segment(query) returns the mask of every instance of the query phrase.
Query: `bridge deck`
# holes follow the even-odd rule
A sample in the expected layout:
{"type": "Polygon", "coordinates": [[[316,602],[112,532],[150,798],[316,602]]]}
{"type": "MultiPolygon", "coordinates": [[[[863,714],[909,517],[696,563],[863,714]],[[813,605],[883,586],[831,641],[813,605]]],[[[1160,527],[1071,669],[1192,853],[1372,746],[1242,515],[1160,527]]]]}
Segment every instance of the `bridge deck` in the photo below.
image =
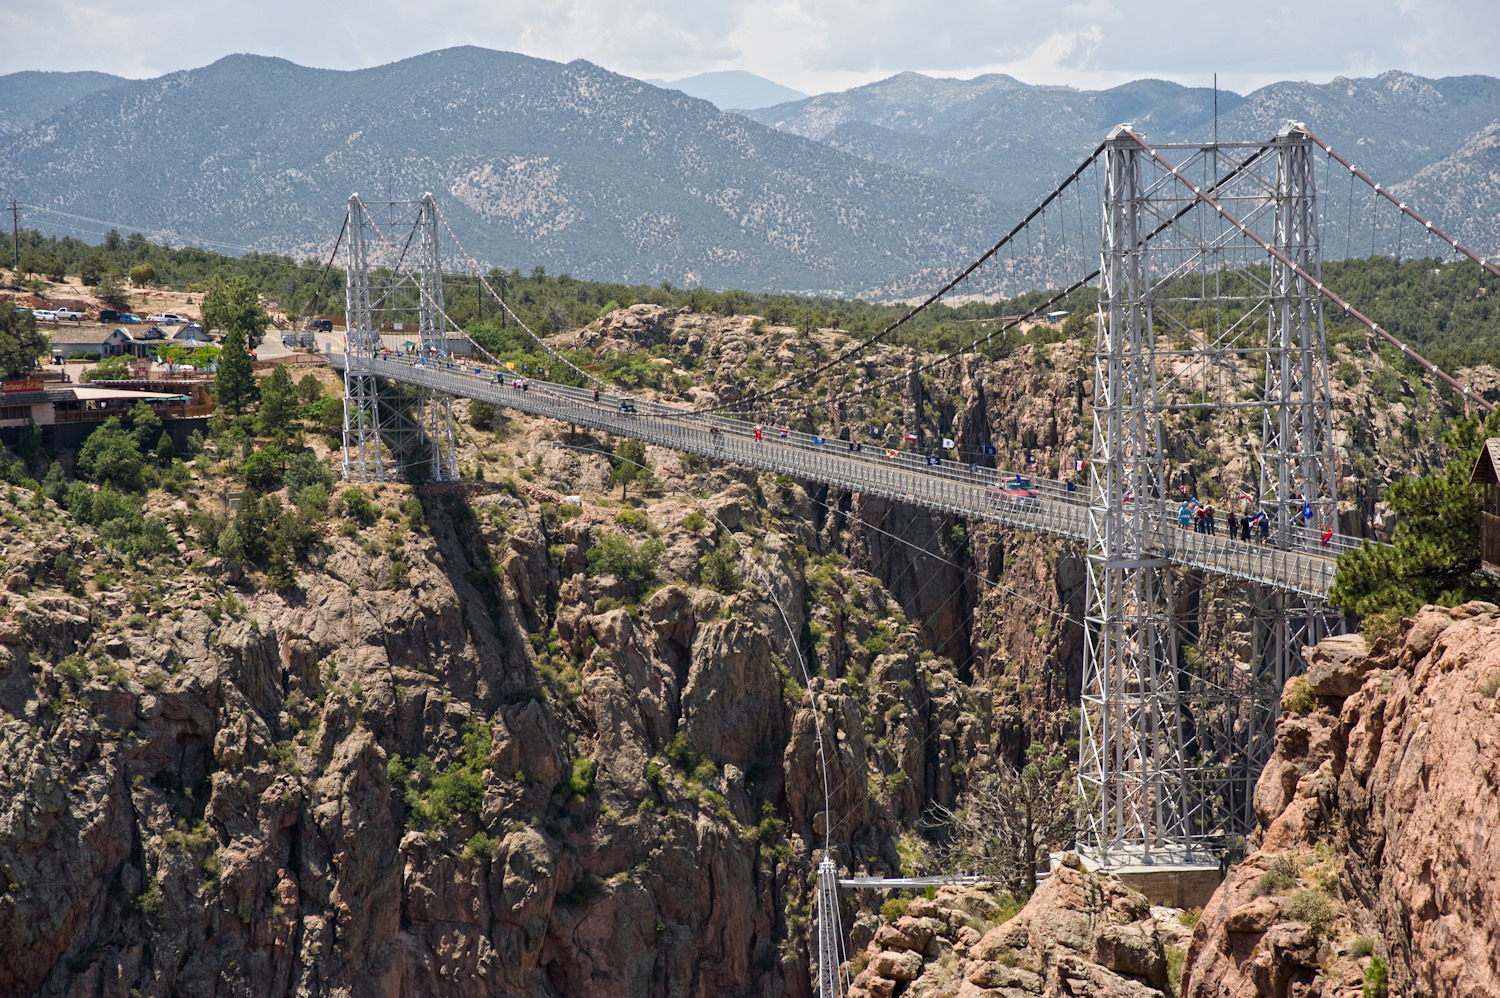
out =
{"type": "MultiPolygon", "coordinates": [[[[637,400],[635,414],[621,412],[611,399],[595,404],[590,391],[533,379],[527,391],[492,382],[490,373],[440,362],[421,364],[402,358],[377,358],[360,362],[360,372],[497,405],[721,461],[941,510],[1086,543],[1088,498],[1086,490],[1071,491],[1067,482],[1030,478],[1040,497],[1028,503],[998,502],[985,489],[1013,473],[984,467],[975,472],[950,460],[931,467],[923,456],[900,451],[893,459],[881,451],[848,452],[846,442],[791,433],[784,439],[770,430],[757,442],[749,423],[692,413],[669,406],[637,400]]],[[[1310,532],[1299,532],[1296,540],[1304,549],[1288,549],[1178,528],[1175,504],[1165,504],[1161,513],[1168,524],[1162,545],[1144,554],[1229,577],[1307,596],[1325,597],[1334,577],[1336,550],[1352,543],[1343,537],[1335,547],[1323,548],[1310,532]]],[[[333,353],[329,359],[335,368],[345,368],[345,356],[333,353]]]]}

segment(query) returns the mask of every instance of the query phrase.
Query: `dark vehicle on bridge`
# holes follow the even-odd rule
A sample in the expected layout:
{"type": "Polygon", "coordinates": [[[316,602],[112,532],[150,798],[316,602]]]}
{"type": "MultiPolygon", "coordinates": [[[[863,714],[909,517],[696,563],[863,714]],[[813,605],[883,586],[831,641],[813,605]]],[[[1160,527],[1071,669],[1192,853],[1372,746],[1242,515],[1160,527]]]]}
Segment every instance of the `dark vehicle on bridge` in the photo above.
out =
{"type": "Polygon", "coordinates": [[[314,331],[332,332],[333,328],[332,320],[328,319],[317,318],[310,321],[310,329],[314,331]]]}
{"type": "Polygon", "coordinates": [[[619,403],[619,411],[623,413],[629,413],[633,414],[637,412],[636,406],[634,405],[633,401],[626,399],[622,399],[619,403]]]}

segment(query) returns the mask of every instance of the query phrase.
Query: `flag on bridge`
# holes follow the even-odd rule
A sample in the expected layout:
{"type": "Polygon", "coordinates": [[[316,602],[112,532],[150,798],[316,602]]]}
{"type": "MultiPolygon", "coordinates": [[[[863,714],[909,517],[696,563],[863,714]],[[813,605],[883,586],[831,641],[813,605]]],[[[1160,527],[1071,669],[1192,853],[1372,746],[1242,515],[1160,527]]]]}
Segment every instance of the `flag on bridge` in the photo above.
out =
{"type": "Polygon", "coordinates": [[[941,465],[941,457],[934,455],[926,457],[926,464],[931,466],[941,465]]]}
{"type": "Polygon", "coordinates": [[[824,437],[816,435],[812,437],[812,443],[816,445],[821,445],[826,442],[824,437]]]}
{"type": "Polygon", "coordinates": [[[942,447],[945,449],[952,449],[956,446],[954,440],[945,437],[943,438],[942,447]]]}
{"type": "Polygon", "coordinates": [[[971,474],[977,473],[979,466],[976,462],[971,462],[968,467],[971,474]]]}
{"type": "Polygon", "coordinates": [[[869,435],[878,439],[882,437],[883,431],[882,427],[872,425],[869,429],[869,435]]]}
{"type": "Polygon", "coordinates": [[[1074,463],[1076,472],[1077,471],[1081,472],[1087,469],[1087,461],[1083,460],[1076,460],[1074,463]]]}
{"type": "Polygon", "coordinates": [[[885,456],[893,459],[898,457],[899,452],[894,449],[887,449],[885,452],[885,456]]]}
{"type": "Polygon", "coordinates": [[[918,441],[917,435],[913,432],[908,431],[905,435],[905,441],[909,443],[918,441]]]}
{"type": "Polygon", "coordinates": [[[789,435],[788,429],[784,428],[779,431],[779,435],[780,439],[784,440],[788,439],[789,435]]]}
{"type": "Polygon", "coordinates": [[[1312,507],[1310,503],[1305,503],[1301,513],[1304,519],[1310,520],[1313,518],[1314,514],[1312,507]]]}
{"type": "Polygon", "coordinates": [[[859,452],[863,449],[861,443],[850,441],[848,448],[850,452],[859,452]]]}
{"type": "Polygon", "coordinates": [[[1030,464],[1036,463],[1036,458],[1034,454],[1028,452],[1025,459],[1025,463],[1030,464]]]}
{"type": "Polygon", "coordinates": [[[1321,542],[1323,546],[1327,546],[1329,544],[1333,534],[1333,528],[1330,526],[1321,536],[1321,542]]]}
{"type": "Polygon", "coordinates": [[[1066,491],[1071,493],[1072,492],[1076,492],[1076,488],[1075,483],[1069,482],[1066,485],[1066,491]]]}
{"type": "Polygon", "coordinates": [[[995,456],[997,452],[996,448],[991,445],[984,445],[982,449],[982,454],[985,456],[995,456]]]}
{"type": "Polygon", "coordinates": [[[1241,501],[1248,503],[1254,503],[1254,496],[1243,489],[1239,491],[1239,497],[1241,501]]]}

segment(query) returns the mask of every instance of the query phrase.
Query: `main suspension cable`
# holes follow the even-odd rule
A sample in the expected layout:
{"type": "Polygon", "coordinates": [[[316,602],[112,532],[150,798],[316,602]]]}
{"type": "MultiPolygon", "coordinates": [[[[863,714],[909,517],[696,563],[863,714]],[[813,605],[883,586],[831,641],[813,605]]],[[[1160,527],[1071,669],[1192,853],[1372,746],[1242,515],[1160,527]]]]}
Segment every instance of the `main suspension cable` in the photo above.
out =
{"type": "Polygon", "coordinates": [[[1304,126],[1299,130],[1334,159],[1350,171],[1351,175],[1358,178],[1371,187],[1376,194],[1385,198],[1402,212],[1424,227],[1429,233],[1436,236],[1495,276],[1500,277],[1500,269],[1490,260],[1482,258],[1419,214],[1343,156],[1304,126]]]}
{"type": "MultiPolygon", "coordinates": [[[[1092,281],[1101,273],[1100,268],[1095,270],[1027,313],[1002,322],[1001,327],[976,340],[978,345],[985,345],[995,338],[1003,335],[1015,326],[1043,315],[1053,306],[1092,281]]],[[[829,405],[868,394],[957,358],[970,351],[960,348],[917,368],[855,390],[819,400],[820,404],[829,405]]],[[[1213,184],[1210,190],[1216,190],[1235,179],[1253,164],[1271,148],[1269,144],[1262,146],[1213,184]]],[[[1148,242],[1179,221],[1196,208],[1196,202],[1190,201],[1148,234],[1142,242],[1148,242]]],[[[769,409],[744,413],[748,415],[778,416],[795,410],[784,407],[774,407],[769,409]]]]}
{"type": "Polygon", "coordinates": [[[1030,232],[1029,225],[1054,200],[1059,197],[1107,147],[1102,142],[1060,185],[1052,190],[1028,215],[987,251],[936,292],[877,333],[850,346],[825,363],[773,387],[736,402],[699,408],[695,412],[712,413],[751,404],[763,398],[772,397],[818,376],[827,370],[883,340],[893,332],[940,299],[970,276],[1022,231],[1030,232]]]}

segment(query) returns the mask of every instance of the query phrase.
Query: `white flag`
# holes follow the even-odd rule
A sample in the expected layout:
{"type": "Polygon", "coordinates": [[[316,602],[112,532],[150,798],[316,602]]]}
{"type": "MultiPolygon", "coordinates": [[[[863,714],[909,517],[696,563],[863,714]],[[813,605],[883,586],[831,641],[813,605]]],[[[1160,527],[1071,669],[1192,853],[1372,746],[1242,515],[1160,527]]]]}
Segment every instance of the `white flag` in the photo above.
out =
{"type": "Polygon", "coordinates": [[[955,444],[953,440],[948,438],[944,438],[942,445],[944,449],[950,449],[954,448],[955,444]]]}

